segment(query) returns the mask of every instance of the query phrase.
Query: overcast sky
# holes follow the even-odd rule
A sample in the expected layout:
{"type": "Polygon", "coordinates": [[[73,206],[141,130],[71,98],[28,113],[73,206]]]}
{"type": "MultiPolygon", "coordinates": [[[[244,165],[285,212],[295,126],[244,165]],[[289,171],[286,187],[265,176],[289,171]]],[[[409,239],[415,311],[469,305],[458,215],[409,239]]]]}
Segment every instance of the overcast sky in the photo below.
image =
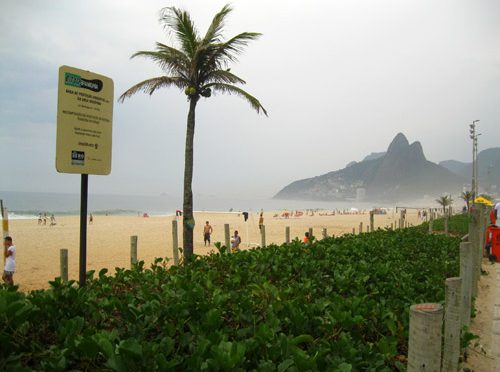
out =
{"type": "MultiPolygon", "coordinates": [[[[291,181],[321,174],[344,167],[351,160],[360,160],[372,151],[384,151],[398,131],[405,133],[410,141],[421,140],[427,159],[437,162],[446,159],[469,160],[471,148],[467,130],[471,120],[481,119],[480,149],[500,145],[500,2],[496,0],[302,0],[234,0],[234,9],[227,26],[227,36],[244,31],[263,32],[262,38],[251,44],[231,70],[248,81],[246,89],[259,98],[270,116],[258,115],[240,98],[219,96],[201,100],[198,106],[195,145],[194,193],[221,196],[271,196],[291,181]]],[[[57,82],[59,65],[68,65],[110,76],[115,82],[115,98],[136,82],[162,73],[151,61],[129,58],[135,51],[153,49],[155,41],[172,43],[157,19],[161,7],[175,5],[189,10],[200,30],[204,32],[212,17],[226,2],[217,0],[163,1],[100,0],[40,1],[1,0],[0,20],[0,190],[59,192],[79,192],[78,175],[58,174],[55,169],[57,82]]],[[[90,192],[120,194],[181,194],[187,103],[185,95],[176,89],[160,91],[152,97],[140,94],[121,104],[115,102],[113,129],[113,162],[111,176],[90,176],[90,192]]]]}

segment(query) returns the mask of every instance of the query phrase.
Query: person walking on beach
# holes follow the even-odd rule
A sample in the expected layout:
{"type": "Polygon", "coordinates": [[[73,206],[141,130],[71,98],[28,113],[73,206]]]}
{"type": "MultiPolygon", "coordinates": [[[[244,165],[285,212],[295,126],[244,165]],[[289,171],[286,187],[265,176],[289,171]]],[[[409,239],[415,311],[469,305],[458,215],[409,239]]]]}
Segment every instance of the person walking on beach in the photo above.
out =
{"type": "Polygon", "coordinates": [[[39,213],[38,221],[38,225],[41,225],[42,223],[42,213],[39,213]]]}
{"type": "Polygon", "coordinates": [[[50,221],[51,221],[50,226],[55,226],[56,224],[56,222],[54,214],[51,214],[50,221]]]}
{"type": "Polygon", "coordinates": [[[46,225],[47,221],[47,213],[44,213],[43,221],[43,225],[46,225]]]}
{"type": "Polygon", "coordinates": [[[259,230],[262,230],[263,224],[264,226],[264,221],[263,212],[260,213],[259,222],[259,230]]]}
{"type": "Polygon", "coordinates": [[[211,235],[213,231],[213,229],[211,225],[210,226],[209,221],[206,221],[206,223],[204,227],[204,243],[206,247],[208,242],[208,246],[210,246],[211,240],[211,235]]]}
{"type": "Polygon", "coordinates": [[[234,235],[231,240],[231,249],[233,253],[239,251],[239,247],[241,243],[241,238],[237,230],[235,230],[234,233],[234,235]]]}
{"type": "Polygon", "coordinates": [[[13,286],[14,284],[13,276],[15,271],[16,261],[16,248],[13,244],[13,240],[10,236],[4,237],[4,252],[5,264],[3,273],[2,278],[4,282],[8,284],[13,286]]]}
{"type": "Polygon", "coordinates": [[[93,222],[93,217],[92,213],[90,213],[89,218],[89,224],[92,224],[93,222]]]}

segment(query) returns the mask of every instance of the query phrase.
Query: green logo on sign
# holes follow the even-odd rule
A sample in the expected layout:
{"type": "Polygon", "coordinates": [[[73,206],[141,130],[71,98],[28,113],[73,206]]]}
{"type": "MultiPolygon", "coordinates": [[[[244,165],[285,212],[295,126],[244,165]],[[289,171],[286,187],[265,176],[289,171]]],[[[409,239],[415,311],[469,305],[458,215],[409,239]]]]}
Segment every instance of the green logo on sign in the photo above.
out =
{"type": "Polygon", "coordinates": [[[87,89],[92,91],[97,92],[101,91],[103,86],[103,82],[98,79],[91,80],[83,79],[80,75],[69,73],[65,73],[65,85],[81,88],[87,89]]]}
{"type": "Polygon", "coordinates": [[[65,73],[65,85],[73,86],[76,87],[80,87],[81,85],[81,77],[78,75],[70,73],[65,73]]]}

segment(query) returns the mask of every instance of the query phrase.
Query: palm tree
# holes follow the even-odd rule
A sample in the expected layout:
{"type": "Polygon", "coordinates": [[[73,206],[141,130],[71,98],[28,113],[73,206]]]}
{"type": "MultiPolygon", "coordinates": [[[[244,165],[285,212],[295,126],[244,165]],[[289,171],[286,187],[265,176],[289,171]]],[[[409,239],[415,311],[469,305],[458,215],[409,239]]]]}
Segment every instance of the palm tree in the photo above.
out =
{"type": "Polygon", "coordinates": [[[138,51],[130,58],[143,57],[150,59],[162,68],[164,75],[145,80],[133,86],[121,95],[119,101],[123,101],[138,92],[142,92],[152,95],[156,90],[166,87],[173,87],[183,90],[189,103],[185,149],[185,159],[183,205],[184,218],[183,223],[183,252],[186,259],[193,254],[193,232],[195,224],[193,213],[192,181],[193,175],[193,144],[195,128],[195,113],[197,104],[201,97],[210,97],[212,93],[224,93],[238,96],[246,100],[257,113],[262,111],[267,117],[267,112],[256,97],[251,95],[237,85],[245,84],[244,80],[230,72],[229,64],[237,61],[237,56],[242,53],[249,42],[258,38],[261,33],[244,32],[227,39],[222,38],[226,18],[233,9],[227,4],[214,17],[208,29],[203,37],[199,34],[188,12],[174,7],[163,8],[160,14],[160,21],[167,30],[171,32],[179,46],[178,48],[157,42],[155,51],[138,51]]]}
{"type": "Polygon", "coordinates": [[[450,206],[453,202],[451,195],[446,195],[442,196],[437,199],[436,200],[437,203],[443,207],[443,214],[446,215],[446,207],[450,206]]]}
{"type": "Polygon", "coordinates": [[[471,200],[472,202],[473,196],[473,195],[471,191],[466,190],[465,192],[464,190],[460,196],[461,199],[465,201],[467,209],[468,212],[469,210],[471,200]]]}

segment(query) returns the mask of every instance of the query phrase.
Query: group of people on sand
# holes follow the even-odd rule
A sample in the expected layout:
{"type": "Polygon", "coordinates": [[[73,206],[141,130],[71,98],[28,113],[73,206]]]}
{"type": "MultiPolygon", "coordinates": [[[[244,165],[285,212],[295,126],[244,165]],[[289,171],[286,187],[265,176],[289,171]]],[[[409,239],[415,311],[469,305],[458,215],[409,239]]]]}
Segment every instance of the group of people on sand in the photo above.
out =
{"type": "MultiPolygon", "coordinates": [[[[213,232],[213,229],[209,222],[210,221],[206,221],[203,232],[204,238],[204,244],[206,248],[207,244],[210,248],[211,242],[211,236],[213,232]]],[[[239,234],[238,230],[235,230],[232,237],[231,238],[231,251],[234,252],[239,251],[239,249],[241,242],[241,237],[239,234]]]]}
{"type": "MultiPolygon", "coordinates": [[[[39,213],[38,220],[38,225],[47,225],[48,219],[46,211],[45,213],[39,213]]],[[[54,214],[51,214],[50,217],[50,226],[55,226],[56,224],[56,220],[54,214]]]]}

